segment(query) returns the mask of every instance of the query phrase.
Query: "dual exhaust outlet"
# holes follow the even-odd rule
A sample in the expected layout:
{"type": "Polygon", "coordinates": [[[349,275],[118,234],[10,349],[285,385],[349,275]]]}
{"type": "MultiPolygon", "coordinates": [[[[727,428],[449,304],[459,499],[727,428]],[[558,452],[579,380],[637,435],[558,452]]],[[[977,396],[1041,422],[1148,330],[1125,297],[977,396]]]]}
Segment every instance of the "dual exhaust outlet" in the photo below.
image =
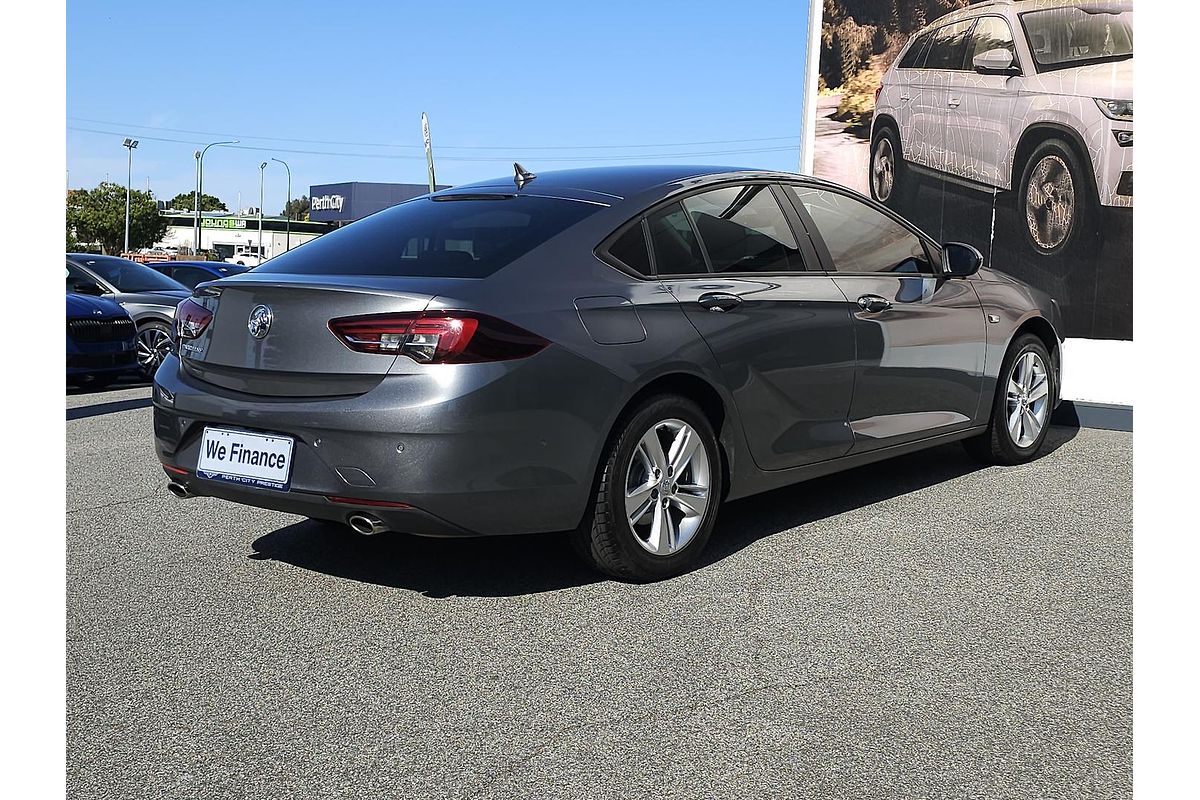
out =
{"type": "MultiPolygon", "coordinates": [[[[351,529],[364,536],[370,536],[379,534],[389,530],[388,526],[381,520],[373,515],[361,513],[355,513],[348,518],[348,523],[351,529]]],[[[174,480],[169,480],[167,486],[168,492],[178,499],[189,499],[195,496],[184,483],[174,480]]]]}

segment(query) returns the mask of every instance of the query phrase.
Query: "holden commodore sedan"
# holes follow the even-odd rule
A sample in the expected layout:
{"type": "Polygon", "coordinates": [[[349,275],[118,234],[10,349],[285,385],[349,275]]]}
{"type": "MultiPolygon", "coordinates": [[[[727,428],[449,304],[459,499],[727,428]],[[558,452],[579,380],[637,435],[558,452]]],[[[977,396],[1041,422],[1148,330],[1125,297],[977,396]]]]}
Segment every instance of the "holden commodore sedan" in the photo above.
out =
{"type": "Polygon", "coordinates": [[[176,310],[176,348],[156,374],[153,396],[156,449],[176,497],[204,495],[348,524],[356,532],[459,536],[564,531],[590,565],[621,579],[641,581],[670,577],[694,564],[711,536],[721,503],[958,439],[979,457],[1001,465],[1025,462],[1040,452],[1059,393],[1061,319],[1052,298],[992,268],[969,245],[937,243],[885,207],[834,184],[785,173],[706,167],[653,166],[574,170],[534,175],[518,166],[515,177],[452,188],[394,206],[273,259],[249,273],[201,285],[176,310]]]}

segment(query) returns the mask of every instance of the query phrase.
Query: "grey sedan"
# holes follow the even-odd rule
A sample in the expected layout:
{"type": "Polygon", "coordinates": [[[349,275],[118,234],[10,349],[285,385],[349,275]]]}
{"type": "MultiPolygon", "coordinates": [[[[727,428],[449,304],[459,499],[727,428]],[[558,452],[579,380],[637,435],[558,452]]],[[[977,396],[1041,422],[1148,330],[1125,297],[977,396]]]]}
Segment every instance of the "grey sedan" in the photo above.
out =
{"type": "Polygon", "coordinates": [[[176,316],[177,347],[156,375],[153,395],[156,448],[176,497],[203,495],[344,523],[363,535],[392,531],[434,536],[487,535],[564,531],[590,565],[623,580],[656,580],[690,568],[707,544],[721,503],[957,439],[987,462],[1016,465],[1039,453],[1059,392],[1061,319],[1052,298],[988,266],[971,246],[937,243],[891,211],[845,188],[792,174],[707,167],[652,166],[575,170],[535,175],[517,166],[515,176],[437,192],[385,210],[269,261],[250,273],[200,285],[176,316]]]}
{"type": "Polygon", "coordinates": [[[190,290],[180,283],[142,264],[118,257],[83,253],[67,253],[66,258],[67,293],[98,295],[116,301],[131,315],[137,327],[137,357],[139,369],[144,378],[152,377],[171,348],[171,333],[176,306],[190,295],[190,290]]]}

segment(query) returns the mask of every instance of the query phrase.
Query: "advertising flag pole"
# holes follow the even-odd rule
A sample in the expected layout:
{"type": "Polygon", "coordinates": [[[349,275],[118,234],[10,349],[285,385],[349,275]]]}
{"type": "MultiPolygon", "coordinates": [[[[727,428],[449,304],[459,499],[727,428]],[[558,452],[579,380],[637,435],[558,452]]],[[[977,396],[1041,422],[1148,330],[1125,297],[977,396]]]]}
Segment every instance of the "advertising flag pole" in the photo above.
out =
{"type": "Polygon", "coordinates": [[[436,192],[436,185],[434,163],[431,145],[431,138],[429,124],[427,115],[423,111],[421,118],[422,133],[425,152],[427,160],[429,188],[430,193],[436,192]]]}

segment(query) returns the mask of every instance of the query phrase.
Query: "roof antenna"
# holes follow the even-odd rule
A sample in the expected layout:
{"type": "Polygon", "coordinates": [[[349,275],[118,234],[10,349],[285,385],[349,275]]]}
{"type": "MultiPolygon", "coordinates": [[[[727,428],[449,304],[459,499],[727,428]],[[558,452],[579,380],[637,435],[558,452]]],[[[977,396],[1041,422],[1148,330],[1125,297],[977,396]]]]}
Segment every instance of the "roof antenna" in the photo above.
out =
{"type": "Polygon", "coordinates": [[[518,191],[527,183],[533,180],[538,176],[531,172],[515,161],[513,165],[515,174],[514,179],[518,191]]]}

